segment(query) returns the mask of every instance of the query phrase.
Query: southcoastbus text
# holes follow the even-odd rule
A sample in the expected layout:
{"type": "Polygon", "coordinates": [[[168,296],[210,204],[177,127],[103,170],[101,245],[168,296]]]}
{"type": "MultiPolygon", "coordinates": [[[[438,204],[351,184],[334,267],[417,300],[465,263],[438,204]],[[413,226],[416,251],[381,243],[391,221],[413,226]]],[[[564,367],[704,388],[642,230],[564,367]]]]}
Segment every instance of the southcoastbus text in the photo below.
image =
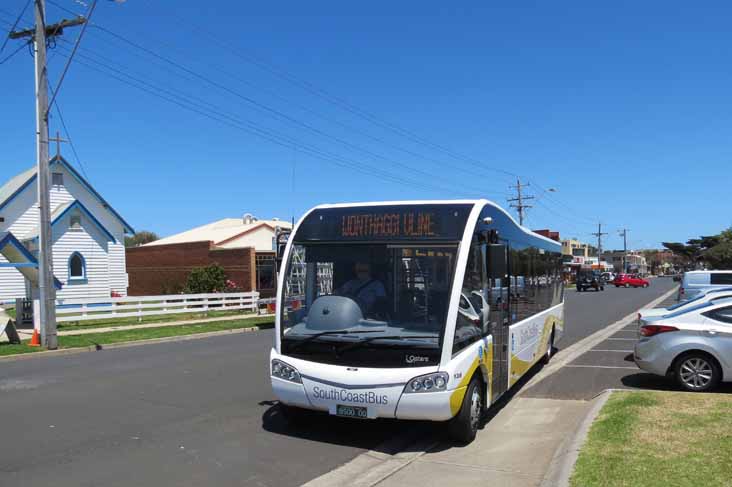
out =
{"type": "Polygon", "coordinates": [[[387,418],[447,421],[453,438],[467,443],[475,437],[483,411],[494,403],[540,359],[548,360],[563,331],[563,290],[560,244],[519,226],[505,210],[486,200],[461,200],[322,205],[307,212],[293,230],[281,254],[282,262],[278,279],[275,343],[270,356],[271,384],[284,412],[294,414],[301,408],[323,411],[333,415],[361,418],[387,418]]]}

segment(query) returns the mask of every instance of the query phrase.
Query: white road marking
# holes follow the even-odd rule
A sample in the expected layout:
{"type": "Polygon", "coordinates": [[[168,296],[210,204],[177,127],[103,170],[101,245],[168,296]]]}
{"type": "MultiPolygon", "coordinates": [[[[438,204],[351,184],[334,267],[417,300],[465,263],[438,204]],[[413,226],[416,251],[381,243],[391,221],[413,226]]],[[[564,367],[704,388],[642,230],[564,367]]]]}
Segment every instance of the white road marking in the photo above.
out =
{"type": "MultiPolygon", "coordinates": [[[[554,374],[581,356],[588,350],[593,348],[605,340],[616,334],[616,332],[622,328],[630,325],[637,317],[637,310],[618,321],[603,328],[556,353],[553,359],[549,364],[545,366],[525,384],[515,397],[519,397],[533,386],[550,375],[554,374]]],[[[644,306],[653,308],[678,291],[678,285],[673,288],[644,306]]],[[[631,330],[623,330],[629,331],[638,332],[631,330]]]]}
{"type": "Polygon", "coordinates": [[[589,350],[589,352],[615,352],[630,353],[634,352],[631,350],[618,350],[598,349],[591,349],[593,350],[589,350]]]}
{"type": "Polygon", "coordinates": [[[563,367],[572,368],[590,368],[613,369],[617,369],[636,370],[640,370],[640,369],[636,367],[614,366],[589,365],[566,365],[563,367]]]}

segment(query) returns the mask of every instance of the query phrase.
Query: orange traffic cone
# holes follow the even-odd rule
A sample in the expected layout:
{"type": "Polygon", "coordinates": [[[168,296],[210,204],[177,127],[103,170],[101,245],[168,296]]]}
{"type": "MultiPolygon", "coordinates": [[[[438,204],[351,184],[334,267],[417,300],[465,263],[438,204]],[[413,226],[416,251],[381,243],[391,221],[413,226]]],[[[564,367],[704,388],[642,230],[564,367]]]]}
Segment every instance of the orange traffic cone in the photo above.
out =
{"type": "Polygon", "coordinates": [[[31,340],[28,344],[28,346],[35,347],[39,347],[41,346],[40,339],[40,334],[39,334],[37,329],[34,329],[33,334],[31,340]]]}

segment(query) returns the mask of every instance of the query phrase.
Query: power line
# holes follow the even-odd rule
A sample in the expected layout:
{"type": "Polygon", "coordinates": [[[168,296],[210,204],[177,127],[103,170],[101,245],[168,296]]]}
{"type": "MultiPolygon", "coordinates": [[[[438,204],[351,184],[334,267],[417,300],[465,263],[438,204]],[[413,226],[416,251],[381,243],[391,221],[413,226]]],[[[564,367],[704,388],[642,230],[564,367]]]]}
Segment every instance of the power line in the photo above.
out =
{"type": "MultiPolygon", "coordinates": [[[[138,43],[97,24],[92,24],[92,26],[128,44],[133,47],[146,53],[220,90],[236,97],[244,101],[258,109],[317,135],[331,140],[345,147],[368,155],[373,158],[380,159],[408,170],[419,173],[432,179],[438,176],[420,169],[410,166],[394,159],[361,147],[295,118],[277,109],[273,108],[218,82],[191,69],[138,43]]],[[[481,193],[482,189],[471,188],[481,193]]]]}
{"type": "Polygon", "coordinates": [[[26,47],[31,44],[31,41],[26,41],[28,42],[20,44],[14,51],[13,50],[10,54],[4,58],[0,60],[0,65],[1,65],[8,61],[12,58],[19,52],[26,47]]]}
{"type": "Polygon", "coordinates": [[[86,180],[91,181],[80,158],[78,155],[76,148],[69,131],[64,120],[60,107],[57,100],[54,103],[54,105],[66,137],[68,141],[76,162],[83,174],[86,180]]]}
{"type": "MultiPolygon", "coordinates": [[[[20,13],[10,28],[8,34],[3,42],[2,46],[0,46],[0,53],[2,53],[7,44],[10,39],[10,35],[16,28],[26,11],[32,0],[27,0],[20,13]]],[[[9,58],[9,57],[4,60],[0,64],[9,58]]]]}
{"type": "Polygon", "coordinates": [[[364,174],[406,186],[410,186],[422,190],[428,188],[451,192],[455,191],[436,185],[420,183],[344,157],[302,142],[292,138],[262,128],[250,121],[237,119],[222,113],[214,112],[209,108],[198,103],[188,100],[165,89],[139,79],[125,75],[135,81],[131,81],[117,74],[109,73],[84,61],[77,60],[78,64],[98,72],[185,109],[199,114],[213,120],[231,127],[257,136],[279,145],[304,153],[339,166],[355,170],[364,174]]]}
{"type": "MultiPolygon", "coordinates": [[[[227,119],[232,122],[239,124],[245,123],[255,126],[255,122],[248,120],[244,120],[238,117],[226,113],[223,109],[212,104],[198,97],[180,91],[173,88],[162,88],[143,79],[133,76],[127,72],[96,60],[82,53],[78,53],[79,57],[113,72],[118,76],[112,76],[118,79],[120,76],[139,84],[141,84],[175,98],[179,100],[182,98],[188,103],[194,105],[201,110],[207,110],[227,119]]],[[[431,179],[437,177],[433,175],[405,165],[396,161],[391,161],[395,164],[406,168],[414,172],[420,172],[431,179]]],[[[444,192],[444,187],[432,185],[432,187],[437,188],[444,192]]],[[[80,64],[90,67],[89,64],[80,62],[80,64]]],[[[63,46],[58,47],[65,51],[63,46]]],[[[388,173],[382,171],[383,175],[388,173]]],[[[372,169],[379,170],[373,167],[370,167],[372,169]]],[[[60,54],[66,56],[66,54],[60,54]]]]}
{"type": "MultiPolygon", "coordinates": [[[[66,64],[63,69],[60,77],[55,89],[53,89],[53,95],[49,104],[49,105],[53,104],[63,82],[70,65],[89,24],[92,15],[97,4],[97,0],[93,0],[88,12],[84,18],[82,28],[77,38],[70,56],[69,56],[66,64]]],[[[63,22],[60,22],[56,30],[58,31],[63,22]]],[[[82,17],[77,20],[81,21],[82,17]]],[[[73,25],[71,22],[69,24],[73,25]]]]}
{"type": "MultiPolygon", "coordinates": [[[[207,30],[199,25],[195,25],[195,30],[199,32],[208,33],[207,37],[236,56],[269,72],[274,75],[291,83],[319,97],[377,125],[392,131],[415,142],[430,146],[458,160],[470,160],[471,164],[476,164],[483,169],[504,174],[511,177],[517,177],[515,173],[502,169],[489,166],[477,159],[458,154],[450,149],[428,140],[393,124],[379,120],[376,116],[342,99],[328,93],[324,90],[285,71],[265,61],[252,56],[246,56],[218,38],[219,35],[207,30]]],[[[137,44],[122,36],[96,23],[93,26],[131,45],[137,44]]],[[[52,0],[47,0],[53,5],[65,11],[75,14],[76,13],[52,0]]],[[[180,17],[171,12],[170,15],[183,23],[188,24],[187,20],[180,17]]],[[[142,46],[135,46],[155,56],[159,55],[142,46]]]]}

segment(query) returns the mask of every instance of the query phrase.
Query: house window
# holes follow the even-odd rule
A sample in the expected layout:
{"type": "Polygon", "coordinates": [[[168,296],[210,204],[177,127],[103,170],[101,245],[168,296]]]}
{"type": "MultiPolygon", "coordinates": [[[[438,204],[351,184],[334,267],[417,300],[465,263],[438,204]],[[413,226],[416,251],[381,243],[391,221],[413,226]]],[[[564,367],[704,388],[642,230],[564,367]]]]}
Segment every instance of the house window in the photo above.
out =
{"type": "Polygon", "coordinates": [[[63,174],[61,173],[52,173],[52,185],[55,186],[63,186],[63,174]]]}
{"type": "Polygon", "coordinates": [[[71,255],[68,263],[69,281],[77,281],[86,280],[86,274],[85,261],[83,257],[80,253],[76,252],[71,255]]]}
{"type": "Polygon", "coordinates": [[[260,293],[264,292],[272,296],[276,289],[275,264],[275,259],[274,254],[265,253],[256,253],[256,271],[257,289],[260,293]]]}

